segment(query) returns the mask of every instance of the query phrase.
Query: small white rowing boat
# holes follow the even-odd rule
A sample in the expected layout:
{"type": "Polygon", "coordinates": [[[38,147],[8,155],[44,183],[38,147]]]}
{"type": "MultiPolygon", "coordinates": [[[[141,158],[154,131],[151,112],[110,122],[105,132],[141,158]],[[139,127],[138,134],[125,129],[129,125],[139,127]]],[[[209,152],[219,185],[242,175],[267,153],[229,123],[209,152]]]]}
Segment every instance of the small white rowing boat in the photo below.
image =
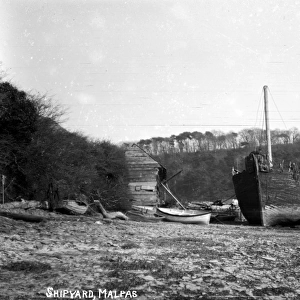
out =
{"type": "Polygon", "coordinates": [[[157,215],[164,217],[166,220],[174,222],[186,223],[191,224],[197,224],[208,225],[210,221],[211,216],[211,212],[195,210],[183,210],[171,208],[163,208],[157,207],[156,210],[157,215]]]}

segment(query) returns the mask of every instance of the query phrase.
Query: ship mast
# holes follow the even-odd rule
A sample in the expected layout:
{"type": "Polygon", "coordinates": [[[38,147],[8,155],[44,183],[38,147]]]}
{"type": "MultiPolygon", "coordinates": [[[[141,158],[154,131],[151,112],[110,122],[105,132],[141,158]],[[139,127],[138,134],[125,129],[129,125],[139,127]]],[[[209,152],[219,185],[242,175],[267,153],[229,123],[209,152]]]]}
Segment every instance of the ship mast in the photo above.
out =
{"type": "Polygon", "coordinates": [[[268,101],[268,91],[267,93],[268,87],[266,86],[263,87],[264,91],[264,105],[265,111],[266,129],[267,147],[268,159],[270,168],[272,168],[273,164],[272,163],[272,158],[271,143],[271,139],[269,123],[269,118],[268,101]]]}

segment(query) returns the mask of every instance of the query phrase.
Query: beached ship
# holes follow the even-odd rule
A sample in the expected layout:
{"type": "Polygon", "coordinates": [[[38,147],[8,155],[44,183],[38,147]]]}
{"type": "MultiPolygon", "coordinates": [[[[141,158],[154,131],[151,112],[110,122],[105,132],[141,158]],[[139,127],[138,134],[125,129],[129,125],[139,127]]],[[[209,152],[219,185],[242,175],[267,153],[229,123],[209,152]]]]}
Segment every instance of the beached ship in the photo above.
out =
{"type": "Polygon", "coordinates": [[[293,225],[300,224],[300,193],[299,170],[295,163],[285,167],[283,162],[274,163],[272,159],[271,142],[268,113],[268,88],[264,85],[264,93],[265,115],[266,125],[267,153],[265,156],[259,149],[250,153],[245,159],[245,170],[241,172],[234,172],[233,177],[233,182],[236,195],[242,213],[247,220],[249,224],[254,225],[268,226],[281,225],[293,225]]]}

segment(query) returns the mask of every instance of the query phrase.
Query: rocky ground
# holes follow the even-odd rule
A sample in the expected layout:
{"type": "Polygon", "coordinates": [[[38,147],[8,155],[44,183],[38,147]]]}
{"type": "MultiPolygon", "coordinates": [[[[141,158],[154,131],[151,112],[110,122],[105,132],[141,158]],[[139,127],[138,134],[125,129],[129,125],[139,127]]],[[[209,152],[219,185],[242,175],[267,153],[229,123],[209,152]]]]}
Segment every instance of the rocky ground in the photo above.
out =
{"type": "Polygon", "coordinates": [[[83,217],[49,214],[49,220],[41,223],[32,223],[0,217],[0,299],[47,299],[54,296],[55,299],[114,299],[122,298],[133,299],[267,299],[300,299],[300,253],[299,228],[268,228],[237,225],[211,224],[207,226],[176,224],[164,222],[156,223],[141,223],[119,220],[105,221],[97,217],[83,217]]]}

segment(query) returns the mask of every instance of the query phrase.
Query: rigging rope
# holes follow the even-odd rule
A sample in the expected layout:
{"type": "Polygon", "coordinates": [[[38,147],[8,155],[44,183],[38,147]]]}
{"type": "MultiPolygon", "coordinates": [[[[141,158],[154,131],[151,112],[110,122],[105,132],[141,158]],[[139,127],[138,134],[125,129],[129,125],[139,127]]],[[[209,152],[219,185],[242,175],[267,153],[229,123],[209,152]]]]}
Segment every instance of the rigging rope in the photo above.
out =
{"type": "MultiPolygon", "coordinates": [[[[263,140],[264,134],[265,122],[264,105],[262,104],[262,108],[261,112],[262,116],[261,118],[262,122],[261,129],[262,129],[260,133],[259,140],[259,146],[261,146],[263,140]]],[[[264,102],[262,101],[264,100],[262,100],[264,92],[264,91],[263,87],[262,90],[260,98],[260,104],[264,102]]],[[[260,105],[259,105],[257,114],[257,116],[260,108],[260,105]]]]}
{"type": "Polygon", "coordinates": [[[277,106],[271,93],[269,88],[268,87],[268,91],[271,96],[272,99],[274,104],[281,119],[286,129],[287,129],[287,127],[283,119],[277,106]]]}
{"type": "Polygon", "coordinates": [[[261,92],[259,104],[257,110],[255,124],[254,126],[256,126],[258,120],[258,116],[260,109],[260,105],[261,107],[262,101],[263,90],[262,88],[262,92],[261,92]]]}

